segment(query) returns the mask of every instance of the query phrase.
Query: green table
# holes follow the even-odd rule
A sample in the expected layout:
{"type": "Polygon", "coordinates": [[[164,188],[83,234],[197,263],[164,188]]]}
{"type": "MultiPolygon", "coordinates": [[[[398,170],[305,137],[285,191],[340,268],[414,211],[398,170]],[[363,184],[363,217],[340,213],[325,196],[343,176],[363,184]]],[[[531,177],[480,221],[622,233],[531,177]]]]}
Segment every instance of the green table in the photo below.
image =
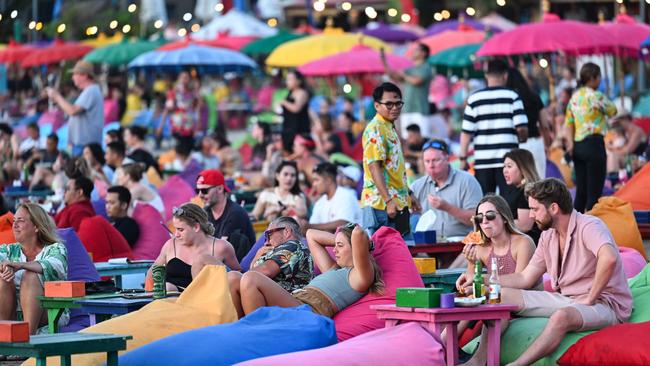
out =
{"type": "Polygon", "coordinates": [[[46,357],[53,356],[61,356],[61,366],[71,366],[71,355],[77,354],[107,352],[107,366],[118,366],[118,351],[126,349],[126,341],[132,339],[132,336],[128,335],[96,334],[92,333],[66,333],[64,334],[54,334],[31,336],[29,342],[13,343],[0,343],[0,354],[30,357],[36,357],[36,366],[46,366],[46,357]]]}
{"type": "Polygon", "coordinates": [[[137,262],[125,263],[117,263],[101,262],[95,263],[95,266],[100,276],[101,277],[108,276],[115,277],[115,286],[122,289],[122,275],[146,273],[153,264],[154,261],[135,261],[137,262]]]}
{"type": "Polygon", "coordinates": [[[107,298],[120,297],[120,294],[113,293],[109,294],[102,294],[90,295],[82,297],[54,297],[38,296],[38,298],[41,302],[41,307],[47,310],[48,318],[48,330],[50,334],[54,334],[58,332],[58,322],[65,309],[79,308],[82,306],[78,304],[75,301],[91,299],[102,299],[107,298]]]}

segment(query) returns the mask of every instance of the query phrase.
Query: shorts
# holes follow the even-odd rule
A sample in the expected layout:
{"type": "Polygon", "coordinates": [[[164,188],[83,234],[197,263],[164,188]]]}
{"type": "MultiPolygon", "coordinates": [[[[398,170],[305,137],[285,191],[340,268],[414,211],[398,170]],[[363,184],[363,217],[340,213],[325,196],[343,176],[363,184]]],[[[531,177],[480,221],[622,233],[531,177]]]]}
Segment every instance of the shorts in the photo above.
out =
{"type": "Polygon", "coordinates": [[[519,316],[530,317],[549,317],[558,310],[563,308],[570,307],[575,309],[580,313],[583,324],[577,331],[598,330],[610,325],[614,325],[620,323],[616,316],[615,312],[606,304],[600,303],[590,306],[576,303],[575,299],[560,294],[543,291],[539,291],[523,290],[522,295],[524,303],[523,309],[515,314],[519,316]]]}
{"type": "Polygon", "coordinates": [[[304,304],[309,305],[314,313],[322,315],[331,318],[335,315],[337,311],[330,300],[326,296],[316,289],[307,287],[303,289],[297,290],[292,293],[292,296],[297,300],[304,304]]]}

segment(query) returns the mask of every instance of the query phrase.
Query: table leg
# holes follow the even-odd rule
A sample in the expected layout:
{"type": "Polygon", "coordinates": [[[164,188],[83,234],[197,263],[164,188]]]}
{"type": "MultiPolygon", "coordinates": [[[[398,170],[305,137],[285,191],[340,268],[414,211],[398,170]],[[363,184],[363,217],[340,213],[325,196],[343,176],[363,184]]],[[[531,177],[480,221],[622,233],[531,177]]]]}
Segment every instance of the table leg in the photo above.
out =
{"type": "Polygon", "coordinates": [[[118,355],[117,351],[109,351],[111,352],[107,352],[107,366],[118,366],[118,355]]]}
{"type": "Polygon", "coordinates": [[[90,326],[98,324],[97,323],[97,315],[95,314],[88,314],[89,316],[89,324],[90,326]]]}
{"type": "Polygon", "coordinates": [[[46,366],[46,357],[38,357],[36,361],[36,366],[46,366]]]}
{"type": "Polygon", "coordinates": [[[447,365],[455,366],[458,362],[458,341],[457,326],[457,322],[449,322],[444,324],[446,328],[446,349],[447,365]]]}
{"type": "Polygon", "coordinates": [[[48,330],[50,334],[56,334],[58,331],[58,322],[64,310],[65,309],[58,308],[54,309],[47,309],[48,319],[48,330]]]}
{"type": "Polygon", "coordinates": [[[501,321],[499,318],[495,320],[487,321],[488,333],[488,351],[487,366],[499,366],[500,358],[500,341],[501,329],[500,325],[501,321]]]}
{"type": "Polygon", "coordinates": [[[115,275],[114,278],[116,287],[122,289],[122,275],[115,275]]]}
{"type": "Polygon", "coordinates": [[[397,326],[399,322],[399,320],[397,319],[386,319],[385,322],[385,326],[386,328],[393,327],[397,326]]]}
{"type": "Polygon", "coordinates": [[[70,366],[72,365],[71,360],[71,355],[61,355],[60,358],[61,358],[61,362],[60,365],[63,366],[70,366]]]}

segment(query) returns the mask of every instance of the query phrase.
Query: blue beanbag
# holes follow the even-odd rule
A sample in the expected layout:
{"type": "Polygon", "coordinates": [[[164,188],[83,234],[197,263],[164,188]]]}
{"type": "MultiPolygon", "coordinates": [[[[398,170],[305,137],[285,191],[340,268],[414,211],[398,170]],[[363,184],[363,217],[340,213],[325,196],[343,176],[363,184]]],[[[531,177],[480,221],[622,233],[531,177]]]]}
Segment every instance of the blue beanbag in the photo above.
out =
{"type": "Polygon", "coordinates": [[[325,347],[335,344],[337,341],[334,323],[331,319],[313,313],[307,305],[293,308],[263,307],[234,323],[211,326],[185,332],[161,339],[122,355],[119,359],[120,366],[131,366],[154,365],[158,366],[197,365],[229,365],[262,357],[325,347]]]}

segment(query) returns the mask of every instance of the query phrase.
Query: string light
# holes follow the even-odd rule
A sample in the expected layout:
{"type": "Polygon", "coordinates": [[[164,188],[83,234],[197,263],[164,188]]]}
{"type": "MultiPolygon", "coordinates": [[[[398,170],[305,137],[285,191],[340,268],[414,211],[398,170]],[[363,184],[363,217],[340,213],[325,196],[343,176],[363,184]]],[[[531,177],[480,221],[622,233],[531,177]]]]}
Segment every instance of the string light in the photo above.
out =
{"type": "Polygon", "coordinates": [[[200,25],[197,23],[196,23],[191,26],[191,31],[194,32],[198,32],[200,29],[200,25]]]}
{"type": "Polygon", "coordinates": [[[224,5],[221,3],[215,5],[214,10],[217,12],[222,12],[224,9],[224,5]]]}
{"type": "Polygon", "coordinates": [[[125,34],[130,32],[131,28],[132,27],[128,24],[127,24],[122,27],[122,32],[125,33],[125,34]]]}
{"type": "Polygon", "coordinates": [[[39,21],[40,22],[37,22],[35,27],[36,31],[38,31],[42,30],[43,26],[43,23],[39,21]]]}
{"type": "Polygon", "coordinates": [[[347,83],[343,85],[343,91],[344,93],[349,94],[352,90],[352,86],[348,83],[347,83]]]}
{"type": "Polygon", "coordinates": [[[476,14],[476,10],[472,7],[467,7],[466,10],[466,14],[470,16],[474,16],[476,14]]]}
{"type": "Polygon", "coordinates": [[[451,15],[451,13],[447,10],[443,10],[441,13],[441,14],[444,20],[445,19],[449,19],[451,15]]]}
{"type": "Polygon", "coordinates": [[[187,33],[187,30],[184,28],[180,28],[177,33],[179,37],[185,37],[187,33]]]}
{"type": "Polygon", "coordinates": [[[373,7],[367,6],[364,11],[367,17],[371,19],[375,19],[377,17],[377,13],[375,9],[373,7]]]}
{"type": "Polygon", "coordinates": [[[501,6],[502,7],[506,5],[506,1],[504,0],[496,0],[497,5],[501,6]]]}
{"type": "Polygon", "coordinates": [[[437,12],[434,15],[434,20],[437,21],[442,21],[443,19],[443,17],[441,13],[437,12]]]}
{"type": "Polygon", "coordinates": [[[63,23],[58,25],[56,31],[57,29],[57,33],[61,33],[65,32],[66,28],[66,24],[63,23]]]}
{"type": "Polygon", "coordinates": [[[387,14],[391,17],[394,17],[398,15],[398,11],[395,8],[391,8],[387,10],[387,14]]]}
{"type": "Polygon", "coordinates": [[[325,3],[323,3],[319,1],[318,1],[313,4],[314,11],[320,12],[324,10],[325,8],[325,3]]]}
{"type": "Polygon", "coordinates": [[[183,20],[187,22],[189,22],[192,18],[192,14],[188,12],[183,15],[183,20]]]}
{"type": "Polygon", "coordinates": [[[127,12],[134,13],[137,9],[137,5],[134,3],[133,3],[129,5],[127,9],[129,11],[127,12]]]}
{"type": "Polygon", "coordinates": [[[342,10],[347,11],[351,10],[352,9],[352,5],[351,3],[346,1],[347,2],[343,2],[341,5],[342,10]]]}
{"type": "Polygon", "coordinates": [[[271,18],[267,20],[267,25],[270,27],[276,27],[278,24],[278,22],[276,18],[271,18]]]}
{"type": "Polygon", "coordinates": [[[17,10],[13,10],[10,14],[11,19],[15,19],[18,15],[18,11],[17,10]]]}
{"type": "Polygon", "coordinates": [[[112,29],[116,29],[118,26],[118,21],[116,20],[112,20],[109,24],[109,28],[112,29]]]}
{"type": "Polygon", "coordinates": [[[86,29],[86,34],[87,36],[91,36],[97,34],[98,30],[98,27],[96,26],[91,26],[86,29]]]}
{"type": "Polygon", "coordinates": [[[547,68],[549,64],[547,60],[545,58],[541,58],[539,61],[539,63],[540,67],[545,68],[547,68]]]}
{"type": "Polygon", "coordinates": [[[32,30],[35,28],[36,25],[36,22],[35,21],[31,21],[28,25],[28,27],[31,31],[32,30]]]}
{"type": "Polygon", "coordinates": [[[159,19],[154,22],[154,28],[158,29],[162,28],[164,24],[162,20],[159,19]]]}
{"type": "Polygon", "coordinates": [[[402,14],[401,17],[401,21],[406,23],[410,22],[411,18],[412,17],[408,14],[402,14]]]}

